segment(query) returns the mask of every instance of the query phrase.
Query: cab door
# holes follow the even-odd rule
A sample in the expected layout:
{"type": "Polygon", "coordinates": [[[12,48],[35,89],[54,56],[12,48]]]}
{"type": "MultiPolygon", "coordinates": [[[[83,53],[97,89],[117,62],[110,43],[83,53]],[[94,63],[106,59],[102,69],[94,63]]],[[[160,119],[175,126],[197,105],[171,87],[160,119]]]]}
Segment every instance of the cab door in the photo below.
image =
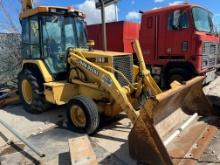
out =
{"type": "Polygon", "coordinates": [[[187,55],[187,54],[191,54],[191,48],[190,43],[192,35],[192,28],[190,28],[190,10],[186,9],[179,9],[177,10],[171,11],[167,13],[167,26],[165,42],[165,50],[166,58],[179,61],[184,60],[187,55]]]}

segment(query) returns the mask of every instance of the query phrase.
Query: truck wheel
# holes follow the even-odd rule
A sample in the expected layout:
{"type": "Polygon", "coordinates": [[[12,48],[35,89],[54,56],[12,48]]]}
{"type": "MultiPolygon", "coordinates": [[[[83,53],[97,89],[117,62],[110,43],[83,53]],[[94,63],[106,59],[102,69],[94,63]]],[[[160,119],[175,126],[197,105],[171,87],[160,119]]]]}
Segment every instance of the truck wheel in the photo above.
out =
{"type": "Polygon", "coordinates": [[[80,133],[86,133],[89,135],[94,133],[97,129],[99,125],[100,119],[98,110],[96,105],[93,100],[88,97],[82,96],[77,96],[70,100],[70,101],[67,106],[68,106],[67,116],[68,118],[68,126],[74,131],[80,133]]]}
{"type": "Polygon", "coordinates": [[[174,68],[176,69],[172,69],[169,71],[168,72],[166,81],[166,85],[169,89],[171,83],[176,80],[177,81],[181,83],[184,81],[185,81],[189,80],[192,76],[190,72],[191,71],[189,71],[186,69],[178,68],[174,68]]]}
{"type": "Polygon", "coordinates": [[[43,92],[37,79],[32,73],[31,71],[27,70],[23,70],[23,71],[19,73],[18,80],[18,87],[19,91],[20,99],[24,107],[25,111],[29,112],[27,113],[37,114],[41,113],[47,110],[49,106],[49,103],[46,103],[43,92]]]}

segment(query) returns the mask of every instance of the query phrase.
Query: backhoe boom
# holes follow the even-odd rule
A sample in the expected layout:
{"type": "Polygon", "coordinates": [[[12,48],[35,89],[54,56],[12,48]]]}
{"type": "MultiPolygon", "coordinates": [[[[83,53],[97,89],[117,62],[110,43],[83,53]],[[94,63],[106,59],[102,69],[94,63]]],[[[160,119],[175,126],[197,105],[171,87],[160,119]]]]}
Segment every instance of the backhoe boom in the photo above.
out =
{"type": "Polygon", "coordinates": [[[29,10],[29,9],[33,9],[33,0],[21,0],[22,4],[22,10],[23,12],[29,10]]]}

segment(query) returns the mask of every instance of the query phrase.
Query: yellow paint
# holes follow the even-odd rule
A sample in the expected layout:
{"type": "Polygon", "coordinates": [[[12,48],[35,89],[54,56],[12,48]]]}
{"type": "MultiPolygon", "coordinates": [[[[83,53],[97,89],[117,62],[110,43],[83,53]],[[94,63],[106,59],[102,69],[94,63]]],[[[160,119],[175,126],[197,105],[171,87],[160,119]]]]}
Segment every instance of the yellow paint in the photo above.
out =
{"type": "Polygon", "coordinates": [[[100,112],[109,117],[113,117],[117,115],[121,112],[123,111],[123,110],[120,105],[115,102],[111,103],[98,103],[97,105],[100,110],[100,112]]]}
{"type": "Polygon", "coordinates": [[[71,120],[76,127],[79,127],[84,128],[86,125],[86,117],[84,111],[81,109],[82,108],[76,105],[73,105],[70,109],[70,116],[71,120]]]}
{"type": "Polygon", "coordinates": [[[173,81],[170,85],[172,89],[174,89],[181,86],[183,85],[177,81],[173,81]]]}
{"type": "Polygon", "coordinates": [[[133,80],[136,80],[137,77],[139,72],[140,72],[139,67],[137,65],[133,65],[133,80]]]}
{"type": "Polygon", "coordinates": [[[53,77],[52,76],[49,72],[44,63],[42,60],[23,60],[23,65],[26,64],[33,64],[37,65],[41,72],[43,76],[45,82],[49,82],[53,81],[53,77]]]}
{"type": "MultiPolygon", "coordinates": [[[[20,20],[24,19],[24,18],[39,14],[40,13],[49,13],[50,9],[58,9],[69,10],[69,8],[67,7],[51,6],[39,6],[37,7],[32,9],[28,9],[27,11],[27,9],[20,13],[20,20]]],[[[73,12],[77,14],[78,14],[79,17],[83,17],[85,16],[81,11],[73,9],[75,10],[73,12]]]]}
{"type": "Polygon", "coordinates": [[[26,79],[22,81],[22,87],[21,85],[22,89],[22,95],[24,99],[27,104],[31,104],[33,99],[33,94],[31,85],[28,80],[27,81],[26,79]]]}
{"type": "Polygon", "coordinates": [[[48,83],[44,83],[44,89],[45,87],[44,93],[47,101],[54,104],[61,105],[68,103],[69,100],[76,95],[78,95],[78,87],[77,85],[65,82],[50,82],[48,83]]]}
{"type": "Polygon", "coordinates": [[[47,101],[54,104],[61,105],[68,103],[70,99],[77,95],[81,95],[89,97],[95,100],[101,100],[104,98],[108,98],[110,97],[108,93],[105,92],[96,85],[98,84],[92,83],[83,83],[82,81],[78,80],[72,80],[72,83],[64,82],[65,81],[58,82],[54,82],[44,83],[45,90],[44,93],[47,101]]]}
{"type": "Polygon", "coordinates": [[[79,54],[78,53],[84,54],[82,55],[86,58],[89,57],[111,57],[118,56],[122,56],[130,54],[131,55],[130,53],[118,52],[110,51],[106,51],[96,50],[88,51],[88,49],[73,48],[69,50],[73,53],[79,54]]]}
{"type": "MultiPolygon", "coordinates": [[[[128,90],[120,85],[118,81],[114,75],[114,73],[105,69],[98,64],[91,62],[86,59],[86,54],[90,57],[95,57],[98,53],[100,57],[101,56],[106,57],[110,59],[115,56],[109,56],[104,53],[109,54],[109,52],[104,52],[100,51],[98,52],[94,51],[85,51],[80,53],[81,55],[78,55],[78,51],[74,52],[75,51],[71,49],[68,61],[69,63],[72,67],[76,67],[83,71],[86,76],[88,82],[93,82],[97,84],[102,91],[108,93],[109,95],[110,96],[105,99],[115,101],[115,104],[119,104],[121,108],[116,112],[120,112],[121,109],[126,113],[129,119],[133,122],[135,122],[137,118],[136,110],[134,108],[128,98],[129,92],[127,91],[131,91],[133,90],[128,90]],[[97,75],[96,72],[92,72],[86,67],[84,66],[90,66],[88,67],[93,69],[91,70],[95,70],[99,73],[97,75]],[[81,57],[82,53],[84,56],[85,54],[85,58],[81,57]],[[103,55],[99,53],[101,52],[104,54],[103,55]]],[[[112,64],[108,60],[108,64],[104,64],[107,65],[108,67],[108,65],[112,66],[112,64]]],[[[89,95],[94,95],[88,91],[86,92],[91,94],[89,95]]],[[[119,53],[115,53],[114,55],[119,55],[119,53]]],[[[125,55],[124,53],[120,53],[121,55],[125,55]]],[[[112,112],[114,111],[112,108],[112,112]]],[[[105,111],[105,109],[102,110],[105,111]]]]}
{"type": "Polygon", "coordinates": [[[152,94],[155,95],[162,93],[162,91],[152,77],[149,70],[146,67],[145,61],[144,60],[143,55],[140,44],[138,40],[135,41],[133,46],[137,56],[139,63],[139,69],[141,73],[142,77],[140,77],[140,80],[143,81],[144,85],[148,87],[151,91],[152,94]]]}
{"type": "Polygon", "coordinates": [[[21,13],[20,16],[20,20],[21,20],[27,17],[35,15],[39,13],[49,12],[49,8],[47,7],[39,6],[39,7],[32,9],[30,9],[21,13]]]}

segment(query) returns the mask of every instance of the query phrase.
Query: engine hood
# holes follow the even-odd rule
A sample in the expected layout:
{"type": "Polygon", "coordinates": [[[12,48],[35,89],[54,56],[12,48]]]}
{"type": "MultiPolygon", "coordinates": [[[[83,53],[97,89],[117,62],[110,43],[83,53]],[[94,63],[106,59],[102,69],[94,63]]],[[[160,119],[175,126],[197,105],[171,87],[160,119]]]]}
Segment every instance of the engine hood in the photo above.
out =
{"type": "Polygon", "coordinates": [[[87,58],[88,56],[88,58],[97,57],[111,57],[118,56],[122,56],[133,55],[130,53],[119,52],[109,51],[93,50],[84,49],[80,49],[76,48],[78,49],[71,49],[69,50],[73,53],[79,54],[77,53],[81,54],[85,55],[83,56],[87,58]]]}

